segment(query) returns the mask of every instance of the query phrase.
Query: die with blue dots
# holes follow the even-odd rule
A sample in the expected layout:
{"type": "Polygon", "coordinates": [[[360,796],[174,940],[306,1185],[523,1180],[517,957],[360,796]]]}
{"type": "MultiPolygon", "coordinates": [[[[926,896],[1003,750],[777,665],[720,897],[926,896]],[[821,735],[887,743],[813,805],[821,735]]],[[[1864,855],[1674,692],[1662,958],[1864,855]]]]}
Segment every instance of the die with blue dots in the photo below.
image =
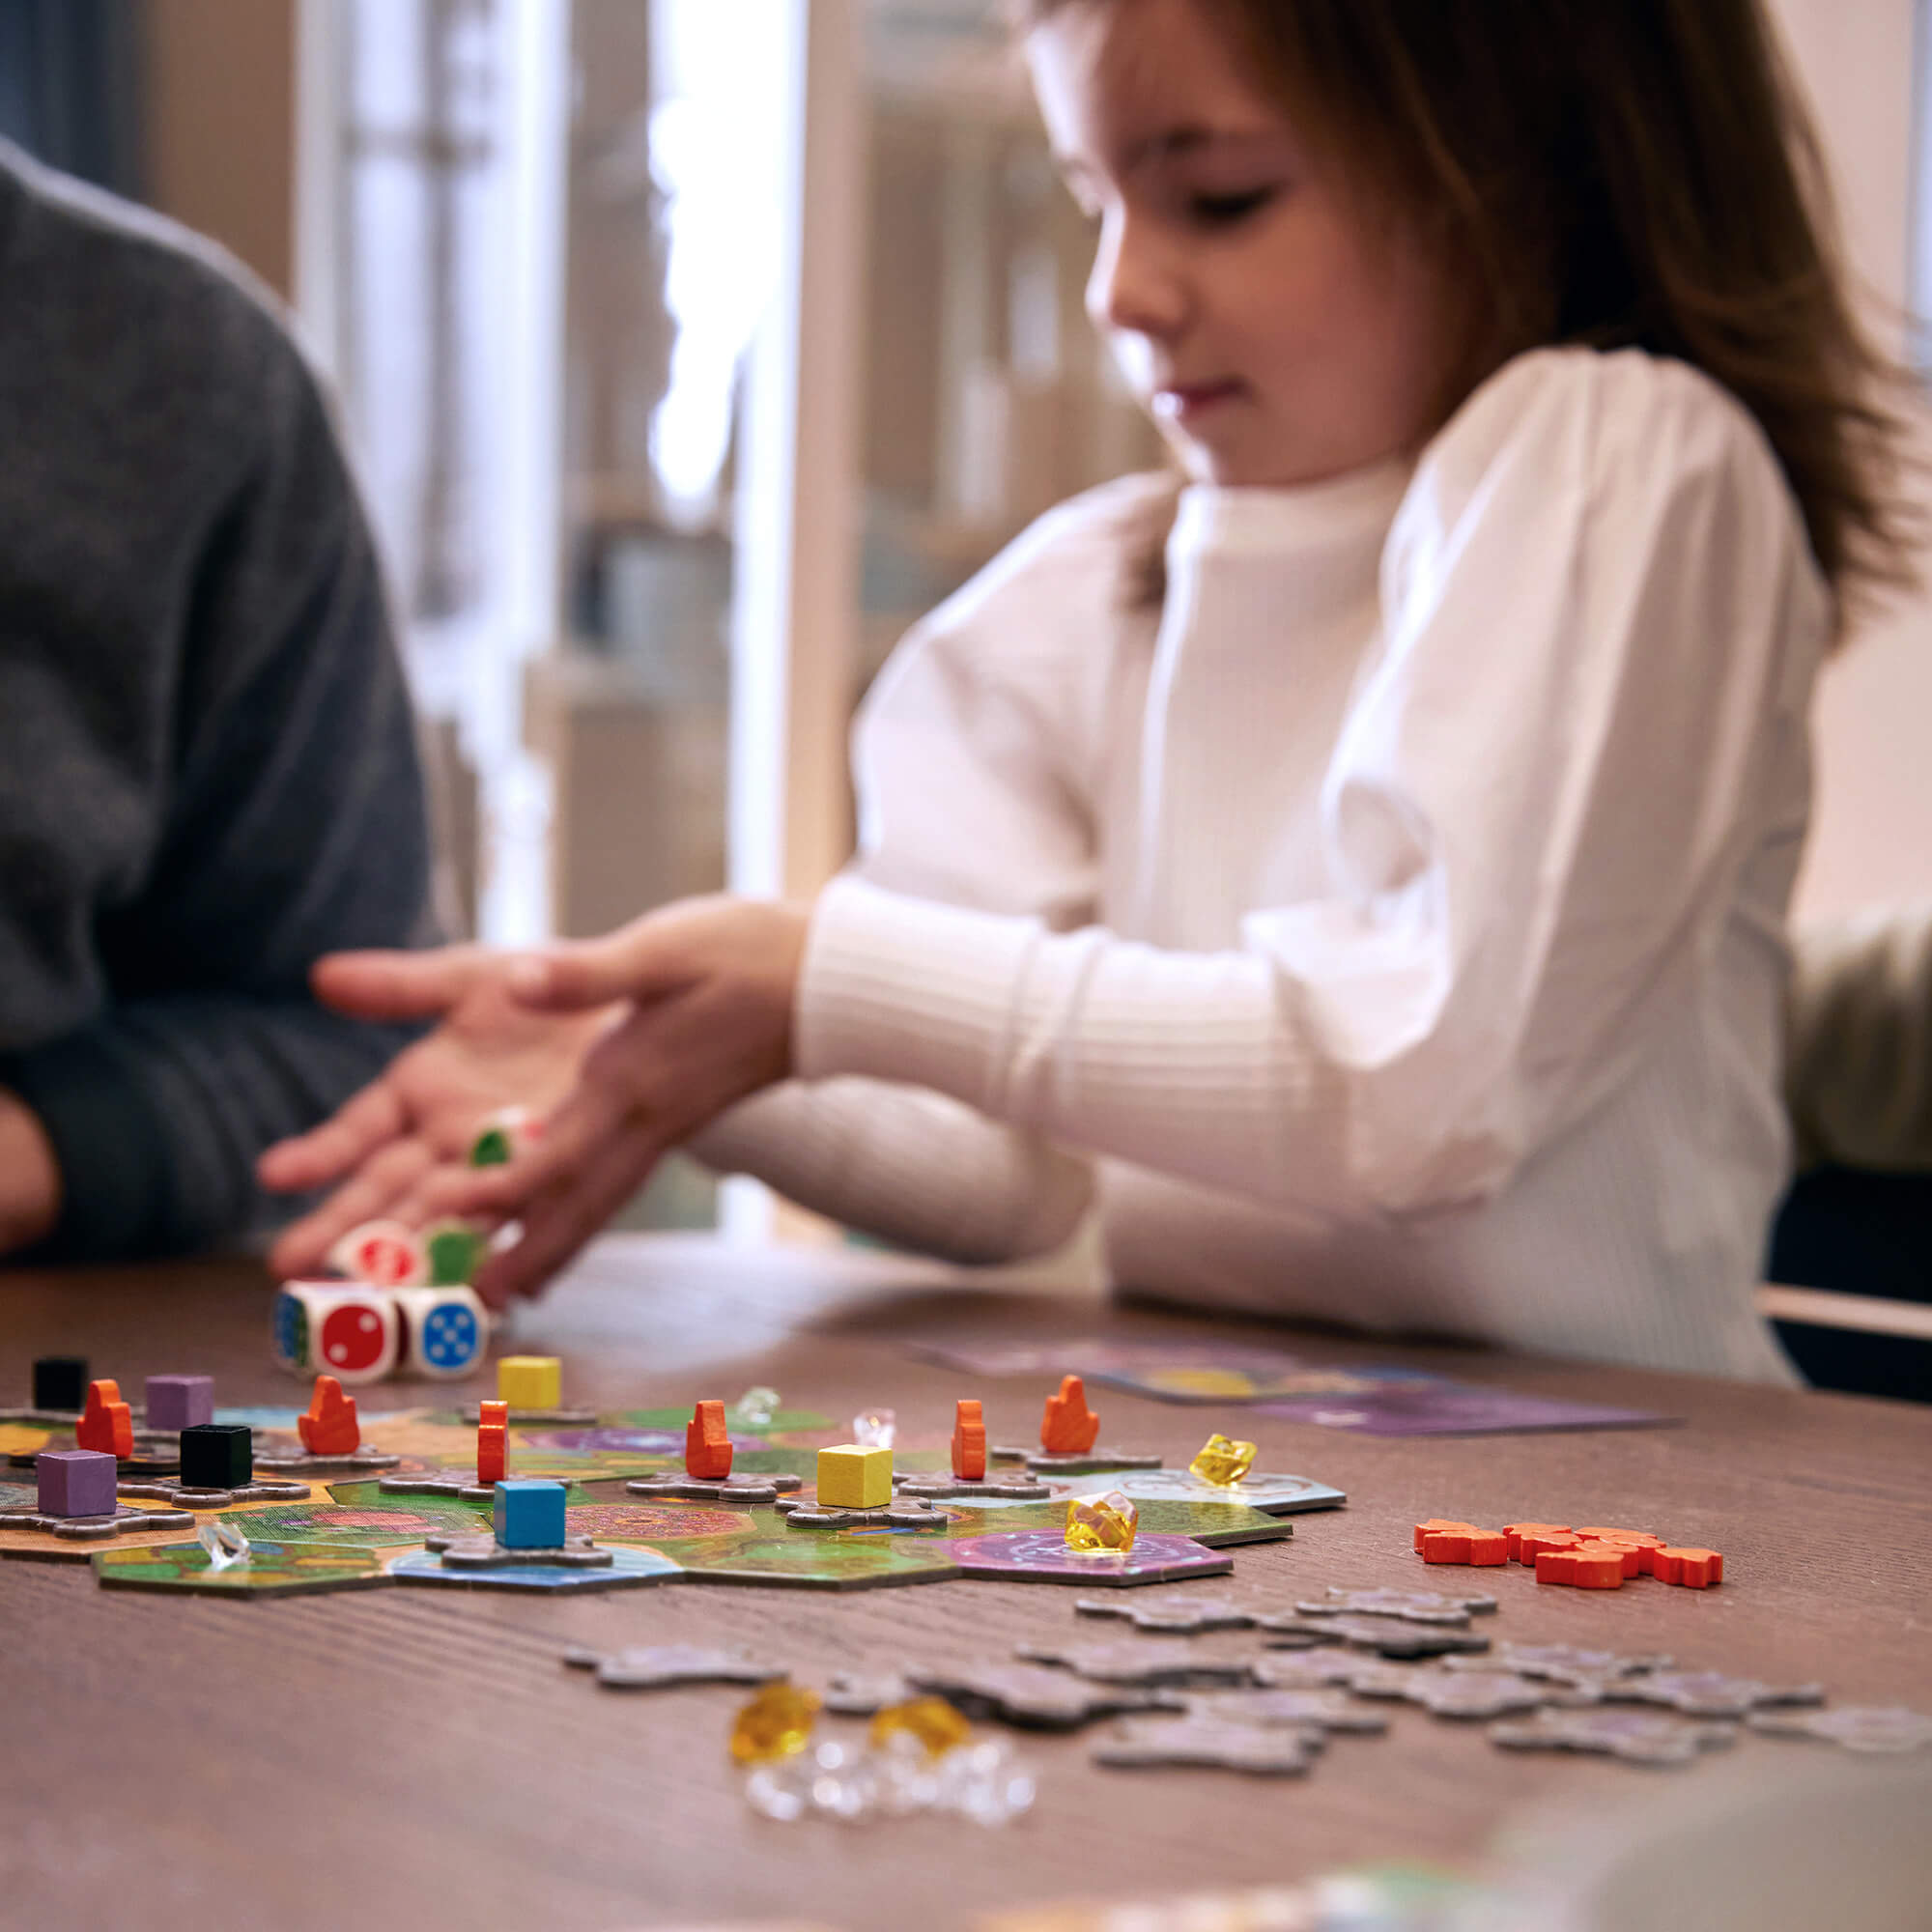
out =
{"type": "Polygon", "coordinates": [[[432,1378],[461,1378],[482,1364],[490,1335],[490,1317],[479,1297],[468,1286],[403,1289],[393,1293],[406,1332],[406,1374],[432,1378]]]}

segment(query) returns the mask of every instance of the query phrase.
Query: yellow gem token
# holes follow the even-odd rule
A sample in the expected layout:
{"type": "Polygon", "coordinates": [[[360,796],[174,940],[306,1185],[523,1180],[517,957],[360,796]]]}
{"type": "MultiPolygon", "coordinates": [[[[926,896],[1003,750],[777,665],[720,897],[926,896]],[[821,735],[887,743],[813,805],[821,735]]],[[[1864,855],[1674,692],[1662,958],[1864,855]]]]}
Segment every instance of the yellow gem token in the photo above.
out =
{"type": "Polygon", "coordinates": [[[1250,1470],[1257,1455],[1257,1445],[1252,1442],[1235,1439],[1220,1434],[1213,1434],[1190,1464],[1190,1472],[1204,1481],[1222,1487],[1231,1487],[1240,1481],[1250,1470]]]}
{"type": "Polygon", "coordinates": [[[814,1692],[784,1683],[775,1683],[758,1691],[737,1714],[730,1735],[730,1751],[737,1761],[747,1765],[770,1762],[797,1754],[808,1743],[821,1700],[814,1692]]]}
{"type": "Polygon", "coordinates": [[[1137,1531],[1137,1509],[1128,1497],[1116,1490],[1101,1496],[1068,1500],[1065,1545],[1072,1551],[1084,1554],[1122,1554],[1133,1548],[1137,1531]]]}
{"type": "Polygon", "coordinates": [[[946,1699],[930,1695],[881,1709],[871,1720],[870,1741],[874,1747],[883,1747],[894,1735],[904,1734],[917,1738],[931,1757],[939,1757],[971,1737],[971,1726],[965,1717],[946,1699]]]}

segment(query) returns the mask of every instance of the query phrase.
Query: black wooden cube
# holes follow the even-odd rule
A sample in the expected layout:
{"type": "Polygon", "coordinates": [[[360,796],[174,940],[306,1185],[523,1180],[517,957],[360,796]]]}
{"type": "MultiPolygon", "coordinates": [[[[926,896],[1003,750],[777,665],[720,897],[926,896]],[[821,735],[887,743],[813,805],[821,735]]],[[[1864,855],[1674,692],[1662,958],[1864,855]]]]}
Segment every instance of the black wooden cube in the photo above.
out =
{"type": "Polygon", "coordinates": [[[89,1379],[89,1365],[85,1358],[48,1357],[34,1361],[32,1376],[32,1406],[37,1410],[78,1413],[84,1409],[89,1379]]]}
{"type": "Polygon", "coordinates": [[[185,1489],[226,1490],[250,1483],[253,1473],[251,1430],[244,1424],[205,1424],[186,1427],[180,1432],[180,1482],[185,1489]]]}

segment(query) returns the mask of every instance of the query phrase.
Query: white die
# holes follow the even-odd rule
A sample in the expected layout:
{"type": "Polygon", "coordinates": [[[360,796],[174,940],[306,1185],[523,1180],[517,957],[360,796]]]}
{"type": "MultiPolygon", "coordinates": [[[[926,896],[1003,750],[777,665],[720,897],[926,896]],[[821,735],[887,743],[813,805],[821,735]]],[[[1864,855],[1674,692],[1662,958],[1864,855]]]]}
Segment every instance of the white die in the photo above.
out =
{"type": "Polygon", "coordinates": [[[279,1364],[297,1375],[330,1374],[346,1385],[381,1380],[396,1368],[402,1323],[390,1293],[358,1282],[304,1281],[284,1284],[274,1314],[274,1350],[279,1364]]]}
{"type": "Polygon", "coordinates": [[[348,1279],[387,1291],[426,1283],[428,1272],[424,1241],[419,1235],[398,1221],[378,1219],[358,1225],[341,1236],[328,1252],[327,1264],[348,1279]]]}
{"type": "Polygon", "coordinates": [[[393,1297],[402,1320],[404,1359],[403,1374],[437,1379],[457,1379],[471,1374],[483,1361],[491,1335],[491,1316],[478,1295],[468,1286],[412,1287],[397,1291],[393,1297]]]}

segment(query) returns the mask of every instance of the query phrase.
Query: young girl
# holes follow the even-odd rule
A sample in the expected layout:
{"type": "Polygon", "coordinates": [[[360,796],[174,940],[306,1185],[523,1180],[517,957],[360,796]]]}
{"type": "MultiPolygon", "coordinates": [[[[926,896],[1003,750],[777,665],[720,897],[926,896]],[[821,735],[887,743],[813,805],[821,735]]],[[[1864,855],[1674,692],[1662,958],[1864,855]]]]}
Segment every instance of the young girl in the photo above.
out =
{"type": "Polygon", "coordinates": [[[898,1242],[971,1261],[1042,1253],[1096,1206],[1118,1283],[1220,1304],[1763,1380],[1791,1374],[1750,1302],[1788,1144],[1777,1086],[1786,905],[1807,820],[1806,703],[1846,586],[1898,571],[1889,419],[1863,399],[1882,371],[1854,328],[1808,194],[1810,149],[1753,0],[1033,0],[1024,45],[1059,165],[1098,233],[1089,305],[1188,480],[1128,479],[1054,511],[908,638],[867,699],[856,732],[860,855],[811,907],[687,901],[597,942],[510,961],[471,952],[327,961],[318,983],[343,1009],[448,1018],[334,1122],[270,1156],[270,1185],[347,1184],[276,1250],[292,1271],[372,1212],[486,1211],[523,1224],[484,1284],[497,1296],[538,1287],[676,1144],[898,1242]],[[555,1106],[537,1148],[480,1179],[453,1165],[482,1108],[510,1098],[555,1106]]]}

